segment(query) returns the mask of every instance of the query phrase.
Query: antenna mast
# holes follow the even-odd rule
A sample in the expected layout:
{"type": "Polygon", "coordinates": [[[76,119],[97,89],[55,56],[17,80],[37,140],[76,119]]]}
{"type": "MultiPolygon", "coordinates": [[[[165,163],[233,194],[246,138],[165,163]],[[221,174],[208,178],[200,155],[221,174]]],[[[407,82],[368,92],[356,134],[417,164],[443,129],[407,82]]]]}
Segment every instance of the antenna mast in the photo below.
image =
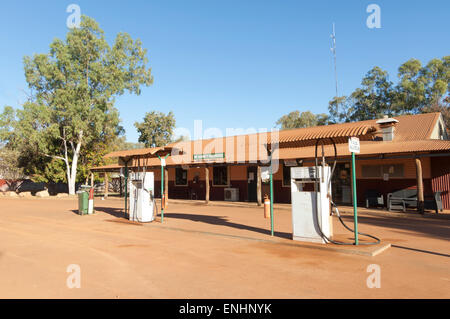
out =
{"type": "Polygon", "coordinates": [[[337,75],[336,56],[336,38],[335,29],[335,25],[333,22],[333,28],[331,36],[332,42],[331,52],[332,52],[334,59],[334,63],[335,79],[336,93],[336,97],[338,97],[338,80],[337,75]]]}

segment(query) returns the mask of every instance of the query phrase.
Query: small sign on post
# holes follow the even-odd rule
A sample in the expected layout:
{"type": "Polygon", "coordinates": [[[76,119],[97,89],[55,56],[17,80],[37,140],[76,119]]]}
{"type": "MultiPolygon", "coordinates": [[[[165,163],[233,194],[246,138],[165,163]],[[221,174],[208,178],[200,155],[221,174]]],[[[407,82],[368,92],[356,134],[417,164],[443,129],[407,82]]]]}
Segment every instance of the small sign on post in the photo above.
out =
{"type": "Polygon", "coordinates": [[[161,158],[161,166],[165,167],[166,165],[166,159],[165,158],[161,158]]]}
{"type": "Polygon", "coordinates": [[[360,153],[360,142],[359,138],[355,137],[351,137],[350,139],[349,137],[349,151],[352,153],[360,153]]]}
{"type": "Polygon", "coordinates": [[[360,153],[360,143],[359,138],[355,137],[351,137],[350,139],[349,137],[349,151],[351,152],[352,156],[352,175],[353,197],[354,219],[355,246],[359,244],[358,237],[358,230],[357,209],[357,204],[356,183],[356,172],[355,157],[355,153],[360,153]]]}
{"type": "Polygon", "coordinates": [[[270,171],[269,167],[261,167],[261,181],[264,183],[268,183],[270,180],[270,171]]]}

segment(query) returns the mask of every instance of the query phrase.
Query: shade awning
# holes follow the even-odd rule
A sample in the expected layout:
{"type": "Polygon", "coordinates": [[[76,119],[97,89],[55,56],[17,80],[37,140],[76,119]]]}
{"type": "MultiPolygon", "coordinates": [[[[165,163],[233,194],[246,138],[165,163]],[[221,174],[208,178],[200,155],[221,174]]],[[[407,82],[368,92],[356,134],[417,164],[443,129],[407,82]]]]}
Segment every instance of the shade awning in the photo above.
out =
{"type": "Polygon", "coordinates": [[[170,146],[166,146],[164,147],[147,148],[141,149],[136,149],[112,152],[105,155],[104,158],[130,158],[155,157],[158,155],[165,155],[169,153],[171,153],[174,148],[170,146]]]}

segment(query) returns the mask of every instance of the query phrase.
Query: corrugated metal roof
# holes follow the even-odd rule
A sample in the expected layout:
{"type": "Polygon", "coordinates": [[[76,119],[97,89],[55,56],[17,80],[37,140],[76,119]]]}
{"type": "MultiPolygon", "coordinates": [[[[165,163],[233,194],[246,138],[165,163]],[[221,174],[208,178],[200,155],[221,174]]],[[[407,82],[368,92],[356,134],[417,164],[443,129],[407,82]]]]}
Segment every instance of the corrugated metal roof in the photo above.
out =
{"type": "MultiPolygon", "coordinates": [[[[174,148],[185,152],[179,155],[176,151],[166,160],[167,165],[194,165],[218,163],[254,163],[258,161],[267,162],[267,155],[266,144],[272,140],[279,141],[279,159],[302,158],[312,158],[315,150],[312,146],[317,138],[333,137],[338,144],[338,152],[339,156],[351,155],[348,151],[347,140],[349,136],[358,136],[361,140],[361,154],[382,154],[411,152],[450,151],[449,141],[430,140],[431,134],[441,113],[427,113],[429,114],[409,115],[394,117],[400,122],[396,125],[394,142],[384,142],[377,140],[376,135],[379,127],[375,120],[357,122],[279,131],[271,133],[260,133],[232,136],[205,140],[185,141],[170,144],[165,147],[131,150],[110,153],[104,157],[146,157],[145,166],[160,166],[159,158],[148,158],[160,151],[168,151],[174,148]],[[198,154],[220,154],[224,153],[223,157],[210,160],[194,160],[193,155],[198,154]]],[[[143,165],[143,161],[132,160],[128,166],[136,166],[143,165]]]]}
{"type": "MultiPolygon", "coordinates": [[[[374,141],[361,141],[361,151],[359,156],[364,155],[399,154],[410,153],[435,152],[450,152],[450,141],[440,140],[431,140],[390,142],[374,141]]],[[[275,153],[274,157],[281,160],[288,159],[312,159],[315,155],[315,147],[310,146],[299,148],[281,148],[275,153]]],[[[167,157],[166,166],[185,165],[197,165],[227,163],[237,163],[236,159],[232,160],[230,157],[226,157],[221,161],[217,160],[211,161],[193,161],[192,157],[187,157],[184,155],[176,155],[167,157]]],[[[143,161],[132,160],[129,164],[130,168],[144,165],[148,167],[160,167],[160,162],[158,158],[150,158],[143,161]]],[[[267,163],[267,155],[253,152],[250,156],[246,156],[245,162],[250,162],[255,163],[260,162],[267,163]]],[[[337,152],[339,157],[344,157],[352,155],[348,149],[348,144],[337,144],[337,152]]],[[[91,169],[94,171],[114,171],[123,166],[117,165],[108,165],[91,169]]],[[[334,155],[334,148],[330,145],[325,145],[324,150],[327,157],[334,155]]],[[[321,156],[321,147],[317,151],[321,156]]]]}
{"type": "MultiPolygon", "coordinates": [[[[338,124],[305,128],[286,130],[279,131],[279,143],[289,143],[303,141],[315,140],[321,138],[335,138],[361,137],[376,132],[377,128],[373,125],[369,124],[351,123],[345,123],[343,124],[338,124]]],[[[372,139],[372,136],[367,136],[367,139],[372,139]]]]}
{"type": "MultiPolygon", "coordinates": [[[[398,122],[395,127],[395,134],[394,141],[413,141],[429,139],[431,138],[431,134],[434,127],[440,116],[439,112],[435,113],[429,113],[410,115],[405,115],[394,117],[398,122]]],[[[371,125],[378,127],[380,126],[376,124],[377,119],[373,119],[375,120],[370,120],[358,122],[354,122],[357,123],[371,125]]]]}
{"type": "Polygon", "coordinates": [[[113,152],[108,154],[104,156],[104,158],[123,157],[145,157],[154,155],[159,152],[170,152],[172,151],[172,147],[167,146],[165,147],[159,147],[151,148],[137,149],[118,151],[113,152]]]}
{"type": "MultiPolygon", "coordinates": [[[[397,142],[367,141],[362,141],[360,144],[361,151],[359,155],[371,155],[388,154],[409,153],[432,152],[450,152],[450,141],[440,140],[419,140],[417,141],[401,141],[397,142]]],[[[315,147],[306,147],[304,148],[281,148],[279,151],[279,159],[302,159],[313,158],[315,155],[315,147]]],[[[337,150],[338,156],[351,156],[347,144],[337,144],[337,150]]],[[[324,148],[326,156],[333,156],[334,154],[333,146],[327,145],[324,148]]],[[[321,148],[319,148],[318,153],[321,154],[321,148]]]]}
{"type": "Polygon", "coordinates": [[[110,164],[112,165],[107,165],[95,167],[91,168],[91,171],[104,172],[116,172],[120,170],[123,166],[116,164],[110,164]]]}

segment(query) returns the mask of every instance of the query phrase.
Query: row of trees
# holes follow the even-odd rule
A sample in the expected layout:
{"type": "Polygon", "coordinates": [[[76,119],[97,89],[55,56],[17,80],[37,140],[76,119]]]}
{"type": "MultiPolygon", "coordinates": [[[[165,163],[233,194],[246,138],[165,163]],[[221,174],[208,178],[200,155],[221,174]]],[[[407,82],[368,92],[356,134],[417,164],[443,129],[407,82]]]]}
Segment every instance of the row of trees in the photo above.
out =
{"type": "Polygon", "coordinates": [[[383,70],[379,67],[372,68],[364,77],[361,82],[361,86],[347,96],[334,97],[329,103],[329,114],[314,114],[308,111],[301,113],[296,111],[282,117],[275,123],[283,129],[295,128],[336,123],[359,121],[380,118],[384,115],[393,116],[405,114],[414,114],[432,112],[442,112],[448,128],[450,125],[450,99],[449,95],[450,81],[450,56],[446,56],[440,59],[436,58],[423,65],[418,59],[411,59],[401,65],[398,69],[398,81],[395,85],[390,79],[388,72],[383,70]]]}

